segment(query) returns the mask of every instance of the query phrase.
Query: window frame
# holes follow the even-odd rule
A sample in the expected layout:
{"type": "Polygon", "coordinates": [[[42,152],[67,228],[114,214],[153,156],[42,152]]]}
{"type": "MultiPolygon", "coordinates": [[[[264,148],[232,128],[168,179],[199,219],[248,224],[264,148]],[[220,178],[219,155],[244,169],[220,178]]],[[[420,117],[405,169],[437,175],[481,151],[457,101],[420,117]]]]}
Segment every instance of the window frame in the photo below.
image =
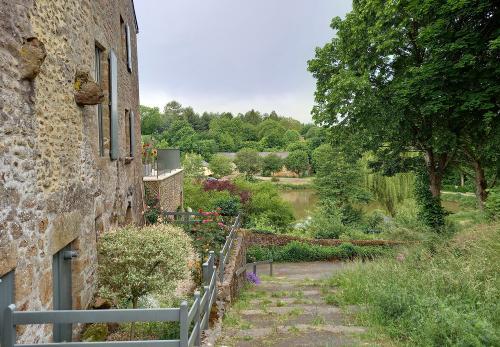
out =
{"type": "MultiPolygon", "coordinates": [[[[104,129],[103,114],[103,110],[102,103],[98,103],[96,106],[97,113],[98,133],[98,151],[100,157],[104,157],[104,129]]],[[[101,45],[96,42],[95,47],[95,67],[94,71],[95,77],[95,82],[100,86],[102,86],[102,59],[104,51],[101,45]]]]}

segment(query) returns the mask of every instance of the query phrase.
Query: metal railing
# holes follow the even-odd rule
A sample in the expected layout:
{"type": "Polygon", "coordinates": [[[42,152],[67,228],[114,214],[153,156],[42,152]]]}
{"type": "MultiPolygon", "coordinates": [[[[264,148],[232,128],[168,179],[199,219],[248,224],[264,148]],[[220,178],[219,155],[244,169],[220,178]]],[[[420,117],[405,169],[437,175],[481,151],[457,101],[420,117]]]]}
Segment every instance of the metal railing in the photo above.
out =
{"type": "Polygon", "coordinates": [[[219,254],[219,277],[221,282],[225,281],[224,280],[224,276],[225,266],[228,261],[230,257],[230,251],[232,247],[234,240],[235,240],[236,232],[240,225],[241,221],[240,214],[238,214],[235,221],[230,230],[230,232],[227,237],[223,247],[219,254]]]}
{"type": "Polygon", "coordinates": [[[269,260],[259,261],[245,264],[245,265],[236,271],[236,274],[237,276],[244,272],[250,266],[252,266],[252,270],[253,274],[257,275],[257,265],[262,264],[269,264],[269,275],[272,276],[273,276],[273,260],[271,259],[269,260]]]}
{"type": "Polygon", "coordinates": [[[224,276],[224,268],[229,256],[231,248],[240,224],[240,219],[238,215],[225,242],[223,249],[220,253],[219,265],[222,270],[218,273],[214,251],[210,251],[207,261],[202,264],[203,288],[203,296],[198,290],[194,294],[194,302],[190,307],[187,301],[183,301],[178,308],[140,309],[79,310],[27,311],[17,311],[14,304],[8,306],[3,315],[3,325],[0,329],[0,346],[5,347],[35,347],[39,346],[50,347],[107,347],[111,346],[124,347],[149,346],[160,347],[188,347],[201,345],[201,332],[208,328],[211,310],[217,295],[217,273],[222,283],[224,276]],[[139,322],[180,322],[180,335],[178,340],[156,340],[97,342],[70,342],[27,344],[16,344],[16,327],[20,325],[47,324],[107,323],[139,322]]]}
{"type": "Polygon", "coordinates": [[[157,156],[152,163],[143,163],[143,175],[146,177],[158,177],[164,174],[172,172],[174,170],[181,169],[180,153],[180,149],[157,149],[157,156]]]}

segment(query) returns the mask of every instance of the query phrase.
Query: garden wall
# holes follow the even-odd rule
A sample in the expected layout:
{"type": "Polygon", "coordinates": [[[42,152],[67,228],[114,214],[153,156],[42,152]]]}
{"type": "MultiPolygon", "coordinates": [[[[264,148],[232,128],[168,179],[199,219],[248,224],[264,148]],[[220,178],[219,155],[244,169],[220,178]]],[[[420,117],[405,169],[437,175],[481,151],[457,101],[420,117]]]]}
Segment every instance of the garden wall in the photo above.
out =
{"type": "Polygon", "coordinates": [[[386,246],[402,244],[406,242],[383,240],[350,240],[328,239],[310,239],[286,235],[270,234],[264,234],[252,232],[251,230],[246,230],[245,234],[246,236],[246,245],[247,247],[259,245],[260,246],[283,246],[295,241],[316,245],[329,246],[335,246],[344,243],[348,243],[360,246],[386,246]]]}

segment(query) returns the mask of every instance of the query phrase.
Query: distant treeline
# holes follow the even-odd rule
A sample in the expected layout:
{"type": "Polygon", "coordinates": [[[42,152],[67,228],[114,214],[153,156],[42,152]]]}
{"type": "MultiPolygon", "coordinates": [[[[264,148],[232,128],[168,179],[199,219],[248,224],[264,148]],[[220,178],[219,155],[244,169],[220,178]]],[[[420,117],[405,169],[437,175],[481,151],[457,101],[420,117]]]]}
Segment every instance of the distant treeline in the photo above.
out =
{"type": "Polygon", "coordinates": [[[290,151],[301,149],[310,153],[326,141],[326,132],[323,128],[310,124],[303,124],[297,120],[279,115],[274,111],[268,114],[252,110],[245,113],[233,114],[229,112],[218,113],[204,112],[200,115],[190,107],[184,107],[176,101],[170,101],[162,111],[157,107],[141,106],[141,122],[143,141],[154,142],[157,148],[167,148],[171,147],[180,148],[183,153],[199,153],[208,161],[215,152],[236,152],[243,148],[250,148],[260,151],[290,151]]]}

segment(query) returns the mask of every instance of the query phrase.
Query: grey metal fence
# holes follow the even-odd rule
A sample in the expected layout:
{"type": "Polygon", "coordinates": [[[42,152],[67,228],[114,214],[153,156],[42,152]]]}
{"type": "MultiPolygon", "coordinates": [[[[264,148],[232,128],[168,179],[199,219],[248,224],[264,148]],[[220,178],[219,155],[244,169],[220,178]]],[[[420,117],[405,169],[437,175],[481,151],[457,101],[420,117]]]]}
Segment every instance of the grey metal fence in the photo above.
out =
{"type": "Polygon", "coordinates": [[[150,163],[143,163],[143,175],[146,177],[158,177],[164,174],[169,173],[173,171],[181,168],[180,153],[180,149],[157,149],[157,157],[150,163]]]}
{"type": "MultiPolygon", "coordinates": [[[[107,347],[111,346],[124,347],[150,346],[159,347],[188,347],[201,345],[201,332],[208,328],[211,310],[217,295],[217,273],[223,282],[224,277],[224,271],[218,271],[215,262],[215,253],[211,251],[206,262],[202,264],[203,288],[203,296],[198,290],[194,294],[194,302],[190,307],[187,301],[183,301],[178,308],[142,309],[77,310],[29,311],[17,311],[14,304],[9,305],[3,314],[3,323],[0,332],[0,346],[5,347],[36,347],[40,346],[51,347],[107,347]],[[22,325],[45,324],[107,323],[123,323],[126,322],[180,322],[180,335],[178,340],[153,340],[131,341],[95,342],[71,342],[28,344],[17,344],[16,327],[22,325]]],[[[219,266],[223,269],[229,257],[230,251],[238,229],[240,225],[240,218],[238,215],[225,242],[223,249],[220,253],[219,266]]]]}

